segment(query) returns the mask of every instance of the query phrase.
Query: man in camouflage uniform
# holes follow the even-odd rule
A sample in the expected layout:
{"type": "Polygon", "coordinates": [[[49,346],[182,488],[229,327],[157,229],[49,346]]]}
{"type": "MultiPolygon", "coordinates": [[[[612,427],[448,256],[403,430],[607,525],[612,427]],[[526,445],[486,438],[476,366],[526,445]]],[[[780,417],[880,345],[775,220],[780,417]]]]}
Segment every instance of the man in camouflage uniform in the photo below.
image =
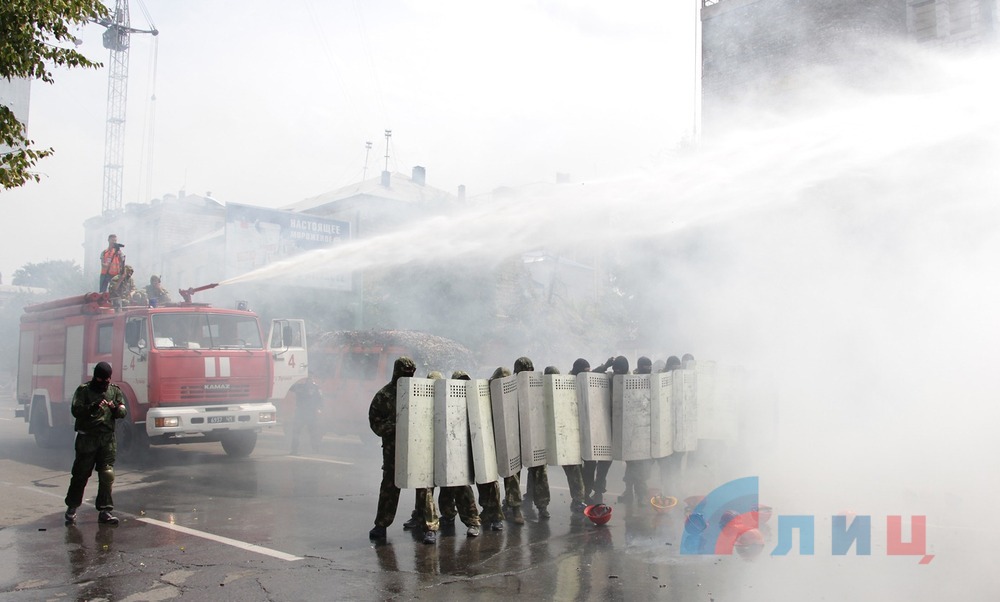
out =
{"type": "MultiPolygon", "coordinates": [[[[456,514],[467,528],[467,537],[478,537],[481,532],[481,518],[471,485],[462,485],[464,486],[440,487],[438,499],[438,506],[441,516],[440,523],[445,526],[454,525],[456,514]]],[[[452,380],[471,380],[470,376],[464,371],[456,371],[451,376],[452,380]]]]}
{"type": "Polygon", "coordinates": [[[110,299],[116,300],[121,304],[127,304],[131,301],[136,289],[133,278],[134,270],[132,266],[126,265],[123,272],[113,277],[110,281],[108,290],[110,299]]]}
{"type": "MultiPolygon", "coordinates": [[[[575,464],[573,465],[563,465],[562,467],[566,476],[571,497],[571,511],[575,513],[580,513],[585,509],[586,505],[584,500],[585,496],[585,488],[583,480],[582,464],[575,464]]],[[[544,374],[559,374],[559,370],[555,366],[550,366],[544,369],[544,374]]]]}
{"type": "MultiPolygon", "coordinates": [[[[684,456],[686,452],[675,452],[670,455],[654,460],[659,464],[661,493],[664,495],[672,495],[676,497],[680,497],[681,487],[681,470],[684,456]]],[[[681,360],[676,356],[669,356],[665,363],[661,372],[671,372],[681,369],[681,360]]]]}
{"type": "MultiPolygon", "coordinates": [[[[546,464],[527,468],[527,495],[537,508],[539,519],[548,519],[551,515],[547,508],[550,501],[550,494],[546,464]]],[[[518,524],[523,524],[523,516],[521,510],[522,502],[520,490],[520,472],[505,479],[506,503],[511,509],[513,521],[518,524]],[[517,494],[512,496],[512,492],[517,494]]],[[[528,358],[523,356],[515,360],[513,373],[515,374],[525,371],[534,371],[533,362],[528,358]]]]}
{"type": "Polygon", "coordinates": [[[160,306],[171,302],[172,300],[168,291],[163,286],[161,282],[161,277],[153,274],[150,278],[150,283],[145,288],[146,297],[151,306],[160,306]]]}
{"type": "MultiPolygon", "coordinates": [[[[587,496],[586,501],[593,504],[603,504],[603,495],[607,489],[607,475],[611,466],[611,460],[584,460],[582,472],[587,496]]],[[[616,357],[610,357],[606,362],[591,370],[589,362],[582,358],[577,359],[571,374],[575,374],[592,371],[598,373],[605,373],[616,361],[616,357]]],[[[627,360],[623,358],[625,365],[625,372],[628,372],[627,360]]]]}
{"type": "MultiPolygon", "coordinates": [[[[519,473],[509,476],[503,477],[504,489],[504,495],[502,508],[500,514],[515,524],[524,525],[525,521],[521,510],[522,498],[519,481],[519,473]]],[[[488,380],[491,381],[501,378],[505,378],[511,375],[510,370],[500,365],[494,372],[488,380]]],[[[496,490],[499,495],[499,483],[496,490]]]]}
{"type": "MultiPolygon", "coordinates": [[[[480,515],[482,521],[491,531],[502,531],[505,517],[501,505],[500,484],[498,480],[488,483],[477,483],[478,497],[479,504],[482,508],[480,515]]],[[[499,367],[489,379],[491,381],[497,378],[511,375],[506,368],[499,367]]]]}
{"type": "MultiPolygon", "coordinates": [[[[404,530],[416,529],[417,527],[426,525],[424,510],[426,505],[426,499],[429,494],[433,501],[433,495],[434,487],[429,488],[416,488],[414,495],[414,508],[409,519],[403,523],[404,530]]],[[[433,370],[427,373],[426,378],[430,380],[444,379],[444,375],[439,371],[433,370]]],[[[453,515],[452,516],[452,525],[453,523],[453,515]]]]}
{"type": "Polygon", "coordinates": [[[75,522],[77,510],[82,504],[85,487],[94,469],[98,471],[99,485],[95,506],[99,512],[98,519],[100,523],[116,525],[120,522],[113,514],[112,485],[114,481],[114,466],[116,455],[115,420],[126,418],[127,411],[123,394],[117,386],[110,383],[113,368],[106,362],[99,362],[94,369],[92,380],[78,387],[74,394],[70,410],[75,420],[76,439],[75,444],[75,458],[71,473],[71,479],[65,500],[67,508],[64,517],[68,525],[75,522]]]}
{"type": "MultiPolygon", "coordinates": [[[[642,511],[648,508],[648,504],[650,500],[647,483],[654,460],[632,460],[625,462],[626,466],[623,480],[625,487],[623,495],[619,496],[619,502],[629,504],[636,503],[642,511]]],[[[632,374],[652,374],[652,362],[648,357],[642,356],[637,359],[637,367],[632,374]]]]}
{"type": "MultiPolygon", "coordinates": [[[[373,398],[369,410],[369,422],[372,431],[382,439],[383,465],[383,472],[374,527],[369,532],[370,539],[385,539],[387,528],[394,520],[398,505],[400,490],[394,483],[396,446],[396,387],[400,378],[411,377],[415,374],[415,364],[411,358],[401,357],[395,361],[391,381],[380,389],[373,398]]],[[[424,543],[432,544],[436,542],[436,532],[438,528],[438,518],[431,489],[426,489],[424,497],[424,513],[426,530],[424,534],[424,543]]]]}

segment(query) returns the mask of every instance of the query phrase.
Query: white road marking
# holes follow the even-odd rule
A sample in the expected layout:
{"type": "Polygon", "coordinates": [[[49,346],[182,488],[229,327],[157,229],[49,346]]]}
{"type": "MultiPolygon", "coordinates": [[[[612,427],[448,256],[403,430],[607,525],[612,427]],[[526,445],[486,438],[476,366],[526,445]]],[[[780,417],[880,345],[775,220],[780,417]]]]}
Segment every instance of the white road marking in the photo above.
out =
{"type": "Polygon", "coordinates": [[[273,557],[281,560],[292,561],[302,560],[303,558],[275,550],[225,537],[219,536],[174,524],[169,523],[145,517],[138,517],[137,520],[190,535],[206,539],[252,552],[273,557]]]}
{"type": "Polygon", "coordinates": [[[341,465],[354,465],[354,463],[329,459],[310,457],[308,456],[292,455],[287,456],[299,460],[303,460],[336,464],[341,465]]]}
{"type": "Polygon", "coordinates": [[[328,464],[339,464],[342,466],[354,466],[354,462],[346,462],[342,460],[332,460],[328,458],[319,458],[312,456],[301,456],[289,454],[283,454],[275,456],[256,456],[258,462],[266,460],[270,461],[279,460],[306,460],[312,462],[325,462],[328,464]]]}
{"type": "MultiPolygon", "coordinates": [[[[269,556],[288,561],[302,560],[303,558],[268,548],[212,534],[146,517],[136,517],[135,519],[146,523],[225,544],[241,549],[269,556]]],[[[20,489],[62,500],[63,495],[29,486],[20,486],[4,481],[0,481],[0,485],[14,486],[20,489]]]]}

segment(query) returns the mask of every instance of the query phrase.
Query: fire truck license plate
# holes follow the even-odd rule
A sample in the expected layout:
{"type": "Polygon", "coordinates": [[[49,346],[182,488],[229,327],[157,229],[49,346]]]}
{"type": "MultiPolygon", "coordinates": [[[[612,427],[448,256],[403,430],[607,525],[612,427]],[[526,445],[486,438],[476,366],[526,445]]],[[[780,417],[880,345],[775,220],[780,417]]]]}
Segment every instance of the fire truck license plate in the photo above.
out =
{"type": "Polygon", "coordinates": [[[235,422],[235,416],[209,416],[208,419],[208,423],[212,424],[217,423],[228,423],[235,422]]]}

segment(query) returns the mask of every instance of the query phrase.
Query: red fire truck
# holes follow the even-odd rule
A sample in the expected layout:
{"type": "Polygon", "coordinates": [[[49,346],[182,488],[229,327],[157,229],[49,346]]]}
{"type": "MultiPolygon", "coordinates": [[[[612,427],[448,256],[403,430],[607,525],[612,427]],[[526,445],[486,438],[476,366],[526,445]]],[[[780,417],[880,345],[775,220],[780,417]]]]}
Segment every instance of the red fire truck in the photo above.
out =
{"type": "MultiPolygon", "coordinates": [[[[368,420],[368,408],[375,393],[391,379],[394,361],[400,356],[409,356],[417,365],[417,374],[424,377],[429,370],[442,371],[448,377],[454,369],[464,370],[474,375],[477,367],[474,355],[468,348],[453,340],[421,332],[397,330],[368,330],[364,331],[336,331],[317,333],[312,340],[310,353],[312,373],[323,392],[324,404],[320,419],[322,432],[370,435],[368,420]]],[[[290,425],[295,409],[295,395],[291,394],[279,406],[281,422],[290,425]]]]}
{"type": "Polygon", "coordinates": [[[269,338],[264,339],[258,315],[248,310],[216,308],[191,301],[191,293],[214,285],[181,291],[185,301],[157,306],[114,306],[106,294],[94,293],[28,306],[21,319],[18,375],[17,380],[18,416],[23,417],[39,446],[48,447],[72,440],[71,400],[76,387],[90,379],[95,365],[102,360],[111,364],[114,372],[112,381],[122,389],[128,405],[128,419],[118,421],[117,442],[123,458],[154,445],[194,442],[219,441],[228,455],[249,456],[256,444],[258,431],[276,425],[275,400],[285,397],[290,387],[307,374],[306,334],[304,320],[272,320],[269,338]]]}

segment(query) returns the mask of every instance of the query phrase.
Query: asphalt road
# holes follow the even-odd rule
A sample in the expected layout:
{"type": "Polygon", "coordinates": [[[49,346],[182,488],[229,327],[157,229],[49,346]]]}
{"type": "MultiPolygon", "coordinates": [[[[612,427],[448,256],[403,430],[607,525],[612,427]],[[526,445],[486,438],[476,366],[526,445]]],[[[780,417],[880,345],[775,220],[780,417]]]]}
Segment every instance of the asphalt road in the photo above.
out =
{"type": "MultiPolygon", "coordinates": [[[[0,405],[0,600],[231,600],[246,601],[424,599],[447,600],[690,600],[694,601],[844,599],[929,599],[941,565],[918,566],[914,560],[883,556],[851,557],[807,556],[761,557],[751,562],[736,556],[681,556],[682,511],[658,514],[649,509],[628,512],[617,504],[611,522],[600,527],[571,514],[562,470],[550,470],[553,498],[551,520],[529,519],[526,524],[468,539],[463,526],[443,530],[437,544],[427,545],[401,527],[411,508],[413,493],[404,489],[396,522],[384,544],[368,541],[377,498],[380,455],[376,439],[369,432],[346,438],[326,437],[319,452],[290,457],[281,429],[262,435],[254,453],[247,459],[229,459],[217,443],[153,448],[146,462],[119,464],[115,484],[116,512],[123,520],[117,527],[99,525],[92,505],[97,483],[93,476],[75,527],[62,523],[63,502],[73,456],[72,449],[38,449],[8,400],[0,405]],[[876,598],[856,594],[877,591],[876,598]]],[[[616,462],[608,481],[613,491],[620,487],[622,466],[616,462]]]]}

